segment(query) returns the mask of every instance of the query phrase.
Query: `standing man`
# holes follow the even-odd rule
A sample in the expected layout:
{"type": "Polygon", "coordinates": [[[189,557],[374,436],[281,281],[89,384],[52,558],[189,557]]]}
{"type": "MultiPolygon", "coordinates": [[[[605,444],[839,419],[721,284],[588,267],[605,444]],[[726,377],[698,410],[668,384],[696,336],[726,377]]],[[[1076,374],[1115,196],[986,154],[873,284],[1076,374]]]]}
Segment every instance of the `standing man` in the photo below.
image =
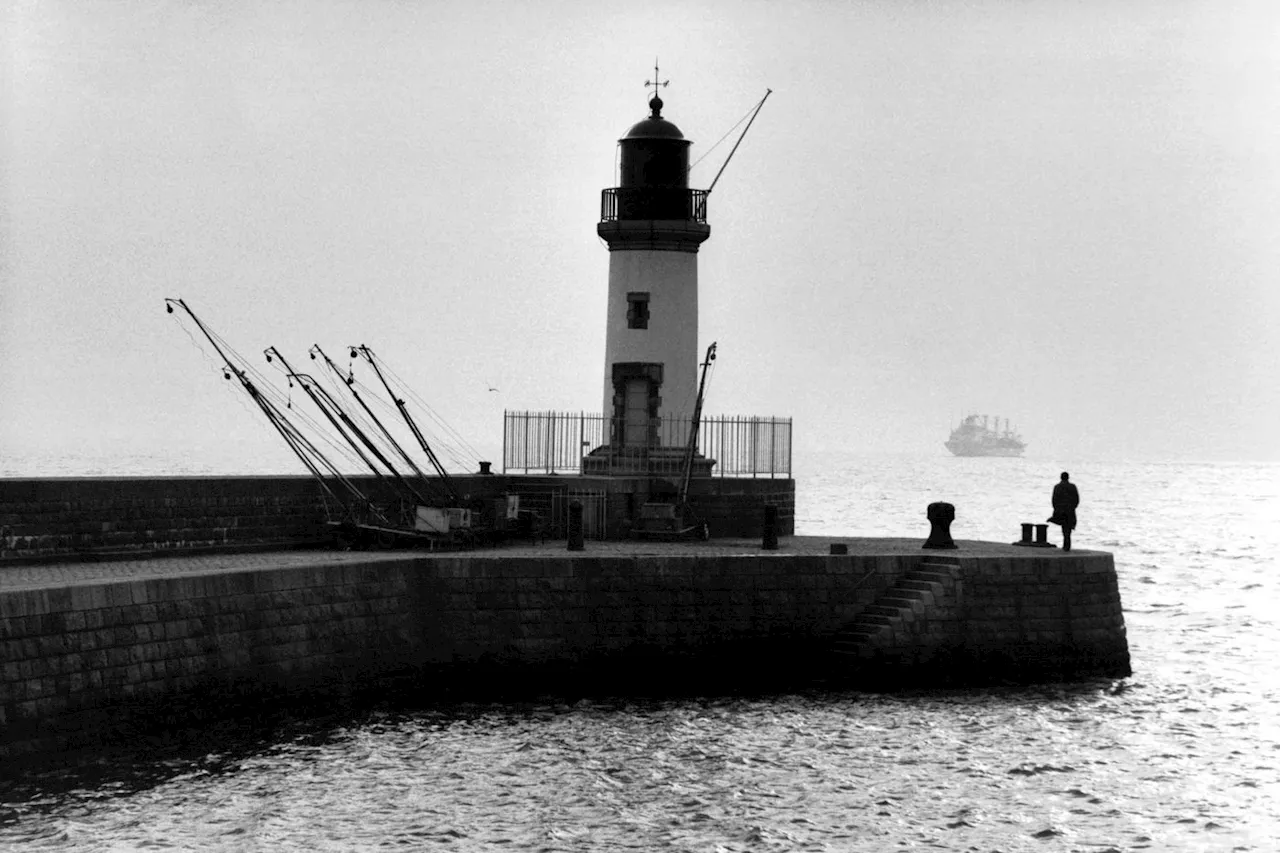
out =
{"type": "Polygon", "coordinates": [[[1066,471],[1060,474],[1060,482],[1055,485],[1052,494],[1052,505],[1054,512],[1048,521],[1061,526],[1063,539],[1063,551],[1071,551],[1071,534],[1076,525],[1076,510],[1080,500],[1078,491],[1076,486],[1069,482],[1069,475],[1066,471]]]}

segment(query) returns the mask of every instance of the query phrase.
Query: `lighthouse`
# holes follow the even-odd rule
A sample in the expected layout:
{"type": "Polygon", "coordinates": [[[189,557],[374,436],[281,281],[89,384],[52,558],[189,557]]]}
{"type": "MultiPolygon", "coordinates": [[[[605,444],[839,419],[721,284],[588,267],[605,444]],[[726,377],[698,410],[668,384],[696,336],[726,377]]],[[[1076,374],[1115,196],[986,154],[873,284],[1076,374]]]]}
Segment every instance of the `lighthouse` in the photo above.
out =
{"type": "Polygon", "coordinates": [[[699,359],[697,252],[711,232],[706,219],[707,191],[688,188],[689,140],[661,113],[665,103],[656,95],[656,84],[648,116],[631,127],[619,141],[619,186],[602,190],[601,218],[596,231],[609,248],[608,290],[603,398],[603,410],[610,423],[609,444],[614,447],[683,446],[687,436],[687,422],[695,408],[699,359]]]}

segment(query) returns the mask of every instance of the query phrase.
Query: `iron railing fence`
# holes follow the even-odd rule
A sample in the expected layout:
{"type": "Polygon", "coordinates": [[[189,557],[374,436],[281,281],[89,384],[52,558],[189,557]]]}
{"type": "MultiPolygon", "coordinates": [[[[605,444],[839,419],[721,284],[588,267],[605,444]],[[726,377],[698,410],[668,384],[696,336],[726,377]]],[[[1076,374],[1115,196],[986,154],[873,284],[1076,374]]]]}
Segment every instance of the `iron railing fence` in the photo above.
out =
{"type": "Polygon", "coordinates": [[[582,413],[505,411],[504,419],[503,471],[546,474],[576,472],[580,470],[583,456],[606,441],[604,417],[582,413]]]}
{"type": "MultiPolygon", "coordinates": [[[[692,418],[671,417],[654,419],[649,425],[647,443],[622,442],[617,439],[621,425],[603,415],[583,412],[505,411],[504,416],[503,471],[546,474],[579,473],[583,471],[583,458],[590,454],[606,470],[615,470],[614,462],[625,462],[643,456],[648,457],[651,474],[675,475],[680,472],[692,418]]],[[[790,478],[792,459],[792,419],[754,416],[711,416],[700,419],[697,451],[713,462],[711,476],[754,478],[790,478]]]]}

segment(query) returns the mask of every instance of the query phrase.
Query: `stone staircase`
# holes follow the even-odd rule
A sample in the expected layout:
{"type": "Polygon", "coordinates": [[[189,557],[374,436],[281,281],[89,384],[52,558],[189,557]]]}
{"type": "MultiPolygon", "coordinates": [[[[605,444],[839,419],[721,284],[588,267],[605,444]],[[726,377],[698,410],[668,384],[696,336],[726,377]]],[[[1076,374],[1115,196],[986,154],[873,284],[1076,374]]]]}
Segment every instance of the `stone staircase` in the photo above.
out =
{"type": "Polygon", "coordinates": [[[908,572],[837,634],[830,650],[843,663],[869,663],[875,660],[898,660],[917,659],[932,645],[942,629],[938,623],[954,616],[958,600],[960,567],[958,561],[937,557],[929,557],[916,568],[908,572]]]}

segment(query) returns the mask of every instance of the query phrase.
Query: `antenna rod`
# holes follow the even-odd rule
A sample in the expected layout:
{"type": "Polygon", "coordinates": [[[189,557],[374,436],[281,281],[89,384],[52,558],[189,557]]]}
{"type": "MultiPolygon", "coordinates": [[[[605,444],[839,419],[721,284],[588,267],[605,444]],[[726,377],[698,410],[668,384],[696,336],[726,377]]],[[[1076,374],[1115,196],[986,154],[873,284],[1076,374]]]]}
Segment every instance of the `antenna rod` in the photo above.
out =
{"type": "Polygon", "coordinates": [[[711,193],[723,172],[732,158],[771,92],[771,89],[767,89],[766,94],[760,101],[743,131],[735,143],[728,156],[713,180],[707,190],[707,196],[711,193]]]}

